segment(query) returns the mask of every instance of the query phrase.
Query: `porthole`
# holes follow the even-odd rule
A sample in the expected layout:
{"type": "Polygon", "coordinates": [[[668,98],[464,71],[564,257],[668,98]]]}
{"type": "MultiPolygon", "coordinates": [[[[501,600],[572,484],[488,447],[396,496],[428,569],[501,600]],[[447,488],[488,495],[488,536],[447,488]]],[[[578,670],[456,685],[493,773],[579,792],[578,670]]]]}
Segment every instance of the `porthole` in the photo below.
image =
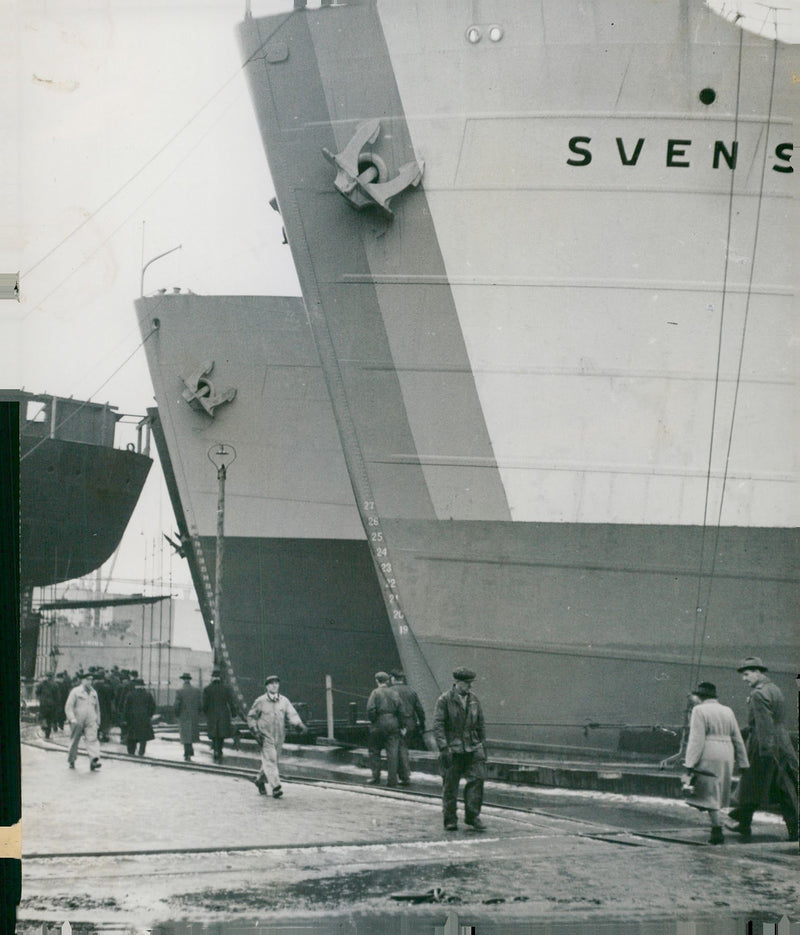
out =
{"type": "Polygon", "coordinates": [[[477,44],[481,39],[481,33],[480,29],[476,26],[472,26],[467,29],[466,33],[466,37],[468,41],[472,44],[477,44]]]}
{"type": "Polygon", "coordinates": [[[699,94],[699,98],[701,102],[705,105],[710,105],[715,101],[716,97],[716,92],[711,88],[704,88],[699,94]]]}
{"type": "Polygon", "coordinates": [[[501,26],[497,25],[491,25],[488,31],[489,39],[493,42],[499,42],[503,37],[503,30],[501,26]]]}

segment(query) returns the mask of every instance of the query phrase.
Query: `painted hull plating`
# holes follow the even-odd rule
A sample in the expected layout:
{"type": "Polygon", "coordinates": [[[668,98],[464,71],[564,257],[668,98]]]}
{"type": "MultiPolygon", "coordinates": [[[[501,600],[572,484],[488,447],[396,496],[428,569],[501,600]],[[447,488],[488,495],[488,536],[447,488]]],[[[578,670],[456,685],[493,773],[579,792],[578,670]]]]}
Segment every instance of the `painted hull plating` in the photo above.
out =
{"type": "Polygon", "coordinates": [[[333,677],[335,717],[345,718],[349,701],[358,703],[361,717],[375,670],[400,664],[355,504],[328,395],[300,298],[183,295],[142,299],[135,303],[143,335],[149,333],[158,318],[158,330],[145,345],[158,406],[154,432],[181,539],[212,642],[218,494],[217,474],[207,451],[220,442],[233,446],[237,454],[226,475],[221,617],[223,635],[236,684],[246,705],[262,692],[264,676],[277,671],[289,698],[310,704],[313,717],[325,716],[325,675],[333,677]],[[212,363],[204,378],[216,394],[235,388],[235,397],[209,412],[186,397],[186,378],[212,363]]]}
{"type": "Polygon", "coordinates": [[[791,164],[799,49],[745,34],[694,0],[618,1],[597,5],[559,0],[489,0],[485,3],[376,0],[244,20],[239,35],[255,110],[364,525],[404,666],[429,707],[458,662],[475,666],[493,739],[521,743],[613,744],[622,726],[680,724],[687,691],[699,677],[717,682],[725,699],[743,712],[735,660],[745,653],[760,653],[791,692],[798,632],[798,551],[795,280],[791,231],[796,228],[795,176],[791,164]],[[354,209],[355,172],[334,187],[352,142],[368,121],[377,122],[378,132],[357,154],[358,170],[390,183],[409,163],[419,165],[423,177],[384,204],[354,209]]]}
{"type": "Polygon", "coordinates": [[[32,444],[23,440],[21,451],[21,534],[20,579],[23,587],[41,587],[90,574],[106,562],[118,547],[140,495],[152,462],[145,454],[54,439],[48,439],[34,451],[32,444]]]}
{"type": "Polygon", "coordinates": [[[95,571],[111,557],[119,544],[138,501],[153,461],[141,452],[114,447],[115,426],[119,417],[109,405],[35,394],[20,390],[0,390],[0,400],[19,403],[20,507],[20,585],[24,591],[81,577],[95,571]]]}

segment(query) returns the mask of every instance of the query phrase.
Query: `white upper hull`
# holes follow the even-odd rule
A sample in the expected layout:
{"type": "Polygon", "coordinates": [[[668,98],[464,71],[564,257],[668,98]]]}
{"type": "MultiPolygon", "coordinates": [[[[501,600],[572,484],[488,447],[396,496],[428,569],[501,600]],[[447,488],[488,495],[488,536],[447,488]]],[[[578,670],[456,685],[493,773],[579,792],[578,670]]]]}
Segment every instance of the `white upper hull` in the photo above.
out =
{"type": "MultiPolygon", "coordinates": [[[[425,164],[425,193],[510,518],[516,521],[761,526],[798,526],[800,498],[793,494],[798,460],[797,404],[797,174],[786,171],[798,96],[792,63],[800,68],[797,50],[745,36],[739,66],[739,31],[697,4],[650,3],[634,17],[629,3],[605,5],[500,2],[481,5],[481,41],[470,47],[463,34],[473,23],[471,5],[380,2],[379,13],[414,151],[425,164]],[[710,106],[699,101],[698,92],[709,87],[718,95],[710,106]],[[739,140],[735,171],[724,160],[739,140]],[[503,28],[500,42],[489,40],[490,24],[503,28]],[[674,81],[676,66],[691,73],[690,81],[674,81]],[[775,53],[776,87],[768,81],[775,53]]],[[[411,342],[403,285],[416,280],[413,263],[385,275],[398,230],[366,244],[410,426],[439,518],[497,518],[435,479],[448,458],[436,445],[448,433],[428,404],[437,369],[420,376],[420,350],[428,343],[424,315],[411,342]]],[[[333,125],[345,144],[349,127],[333,125]]],[[[443,406],[438,413],[445,424],[452,414],[443,406]]]]}

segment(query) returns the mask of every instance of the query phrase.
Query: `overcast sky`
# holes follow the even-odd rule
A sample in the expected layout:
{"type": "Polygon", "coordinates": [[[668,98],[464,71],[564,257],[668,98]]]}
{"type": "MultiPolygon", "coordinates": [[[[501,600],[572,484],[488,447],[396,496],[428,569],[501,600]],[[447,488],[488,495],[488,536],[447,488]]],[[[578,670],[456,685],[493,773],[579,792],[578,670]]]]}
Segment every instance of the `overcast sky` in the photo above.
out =
{"type": "MultiPolygon", "coordinates": [[[[181,250],[153,264],[146,273],[145,292],[176,285],[201,293],[300,293],[287,248],[281,244],[280,220],[267,203],[274,193],[241,68],[235,30],[245,8],[241,0],[181,3],[174,0],[39,3],[25,0],[0,11],[1,42],[5,43],[4,125],[18,131],[3,135],[0,152],[7,170],[1,190],[0,271],[21,271],[21,302],[0,305],[0,385],[112,403],[125,413],[143,414],[154,396],[132,302],[139,295],[141,262],[182,243],[181,250]]],[[[187,567],[163,554],[161,532],[175,530],[171,508],[156,465],[114,565],[114,577],[137,581],[172,572],[174,581],[189,580],[187,567]]],[[[257,11],[276,5],[259,0],[257,11]]]]}
{"type": "MultiPolygon", "coordinates": [[[[57,0],[12,0],[0,6],[0,74],[4,130],[0,135],[0,272],[21,271],[21,302],[0,302],[0,385],[112,403],[122,412],[140,414],[152,403],[152,389],[132,304],[139,291],[142,262],[179,244],[183,248],[148,269],[144,292],[175,285],[201,293],[245,293],[300,294],[287,248],[281,244],[280,218],[267,206],[273,190],[240,64],[235,28],[244,13],[244,0],[57,0]]],[[[174,581],[189,581],[187,567],[163,554],[160,534],[175,527],[160,471],[156,465],[114,565],[114,577],[138,581],[172,573],[174,581]]],[[[728,17],[744,9],[746,25],[771,33],[774,16],[765,3],[711,0],[728,17]]],[[[778,15],[785,36],[796,41],[800,0],[783,0],[778,15]]],[[[254,13],[290,9],[292,0],[253,0],[254,13]]]]}

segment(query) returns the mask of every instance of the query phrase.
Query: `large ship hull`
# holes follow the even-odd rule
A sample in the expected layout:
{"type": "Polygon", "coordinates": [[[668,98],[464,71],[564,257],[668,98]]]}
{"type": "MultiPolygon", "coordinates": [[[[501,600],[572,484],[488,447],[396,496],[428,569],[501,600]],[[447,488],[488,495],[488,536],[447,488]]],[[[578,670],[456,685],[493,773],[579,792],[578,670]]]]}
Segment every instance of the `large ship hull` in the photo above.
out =
{"type": "Polygon", "coordinates": [[[332,679],[335,717],[345,718],[353,701],[362,717],[375,670],[400,665],[345,465],[337,429],[301,299],[288,297],[204,296],[181,294],[142,299],[135,303],[143,335],[150,333],[157,318],[157,330],[145,345],[157,402],[154,433],[180,535],[210,640],[213,644],[219,482],[209,454],[219,442],[233,447],[237,455],[225,473],[220,625],[231,676],[244,706],[262,693],[265,676],[279,673],[283,689],[293,701],[309,703],[312,717],[323,718],[326,712],[326,675],[332,679]],[[201,385],[217,396],[235,390],[234,396],[210,410],[188,388],[202,371],[201,385]]]}
{"type": "Polygon", "coordinates": [[[146,455],[135,452],[52,439],[33,450],[37,443],[23,438],[21,449],[21,581],[24,587],[39,587],[84,576],[96,570],[111,557],[119,544],[139,498],[152,463],[146,455]]]}
{"type": "Polygon", "coordinates": [[[148,455],[130,446],[124,449],[114,447],[116,425],[120,417],[110,405],[14,390],[0,390],[0,400],[19,404],[20,512],[20,584],[23,591],[81,577],[96,570],[111,557],[119,544],[141,494],[152,463],[148,455]]]}
{"type": "MultiPolygon", "coordinates": [[[[0,390],[0,402],[13,405],[19,428],[19,505],[20,533],[19,580],[21,595],[20,667],[23,678],[33,679],[37,666],[41,617],[33,608],[33,590],[87,575],[103,565],[117,549],[138,501],[153,461],[133,444],[124,449],[114,448],[116,424],[122,417],[109,405],[17,390],[0,390]]],[[[48,658],[44,663],[48,668],[54,661],[48,658]]]]}
{"type": "Polygon", "coordinates": [[[613,744],[624,727],[680,724],[688,689],[701,677],[717,682],[723,696],[737,706],[745,696],[734,665],[747,652],[765,656],[782,687],[792,690],[798,631],[798,499],[796,495],[796,312],[792,230],[797,228],[792,149],[798,49],[746,34],[694,0],[579,2],[370,0],[244,20],[240,40],[255,109],[364,526],[403,662],[429,709],[459,663],[474,665],[492,739],[509,743],[613,744]]]}

